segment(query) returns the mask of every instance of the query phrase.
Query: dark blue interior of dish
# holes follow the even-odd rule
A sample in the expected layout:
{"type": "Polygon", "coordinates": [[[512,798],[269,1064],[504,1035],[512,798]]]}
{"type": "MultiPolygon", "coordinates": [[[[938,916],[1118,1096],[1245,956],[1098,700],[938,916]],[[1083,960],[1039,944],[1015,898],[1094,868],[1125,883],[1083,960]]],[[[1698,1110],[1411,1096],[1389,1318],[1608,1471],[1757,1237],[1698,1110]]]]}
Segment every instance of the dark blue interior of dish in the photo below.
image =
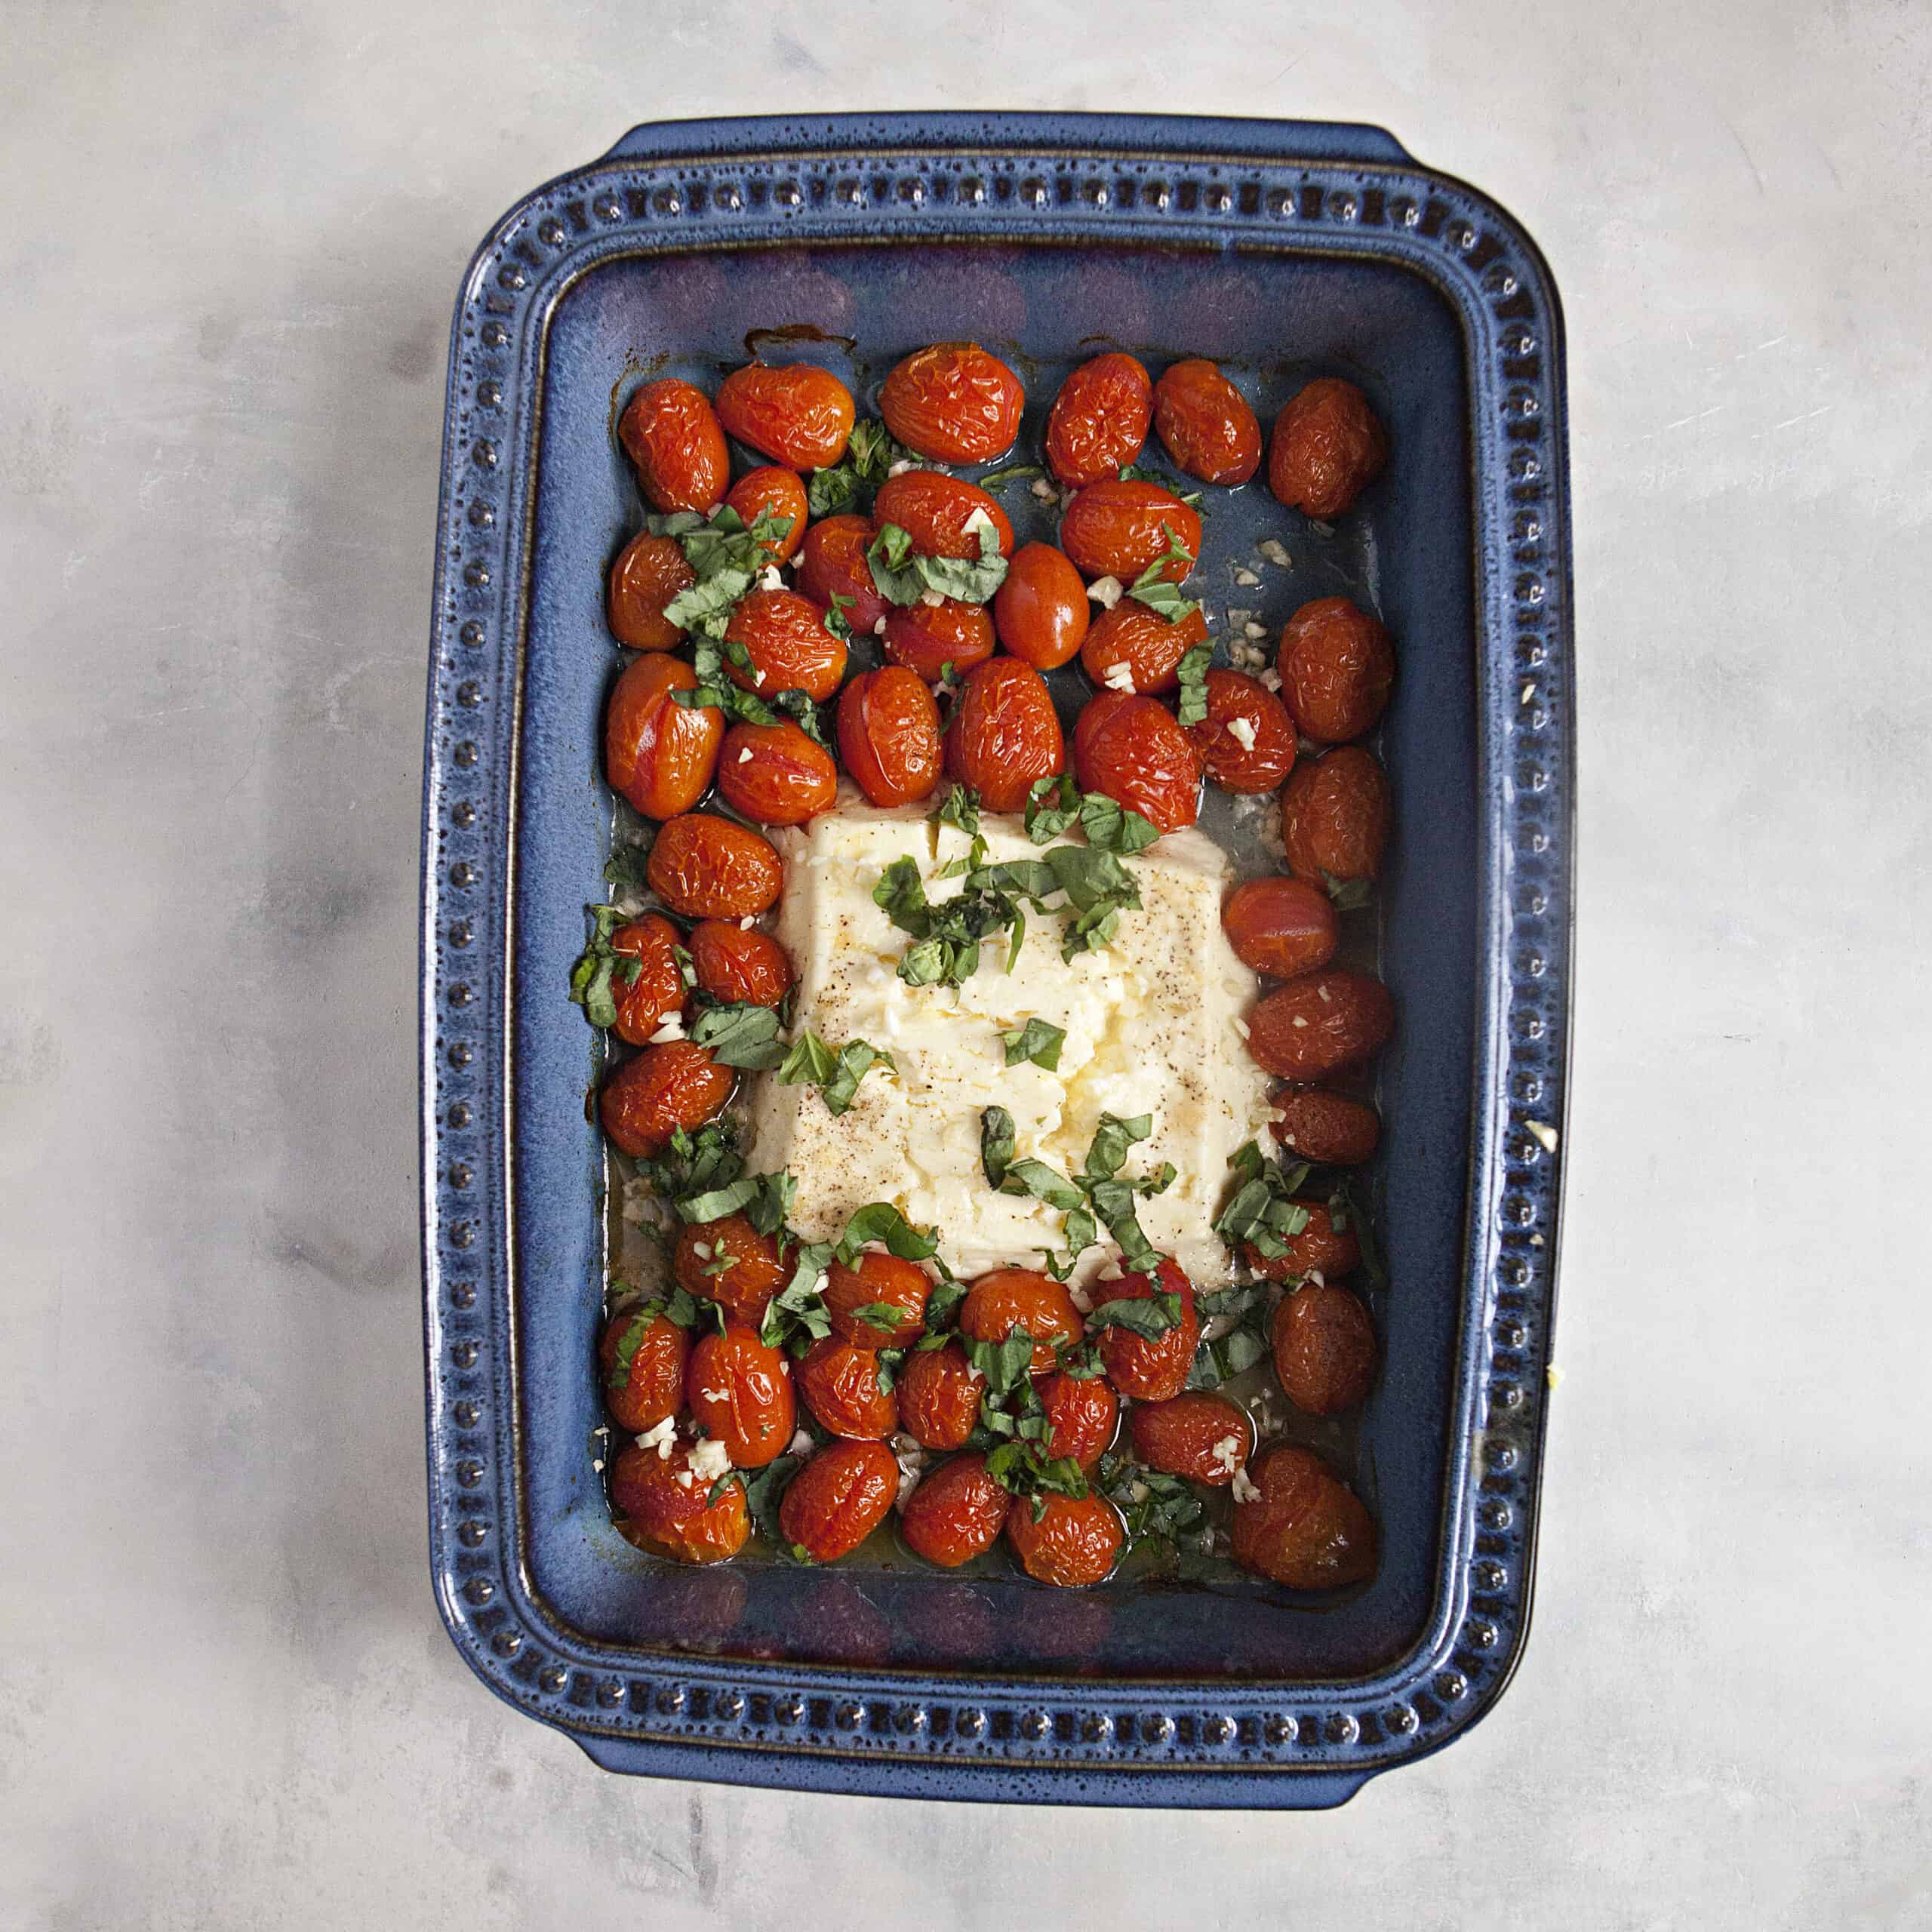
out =
{"type": "MultiPolygon", "coordinates": [[[[595,1638],[655,1649],[932,1670],[1266,1679],[1357,1677],[1405,1652],[1427,1623],[1435,1587],[1462,1282],[1476,994],[1477,760],[1469,437],[1465,343],[1458,317],[1422,278],[1395,265],[1303,256],[922,244],[634,257],[597,267],[562,297],[552,318],[542,398],[522,710],[513,952],[515,1252],[527,1559],[537,1593],[561,1623],[595,1638]],[[614,405],[645,372],[683,374],[707,387],[745,357],[748,332],[803,324],[858,343],[856,358],[834,340],[764,352],[824,361],[851,380],[864,406],[894,359],[928,340],[973,337],[1009,357],[1029,384],[1028,426],[1015,460],[1036,457],[1038,424],[1064,371],[1104,346],[1130,349],[1152,364],[1197,353],[1228,363],[1266,422],[1309,376],[1346,373],[1369,389],[1390,429],[1393,455],[1386,476],[1331,536],[1312,531],[1260,488],[1209,494],[1211,598],[1259,608],[1270,631],[1308,597],[1345,592],[1378,611],[1395,636],[1401,671],[1381,738],[1398,798],[1394,842],[1380,891],[1382,970],[1398,1002],[1399,1032],[1379,1066],[1385,1134],[1375,1181],[1390,1283],[1374,1300],[1386,1366],[1357,1429],[1321,1444],[1340,1457],[1378,1518],[1383,1548],[1374,1581],[1344,1600],[1303,1599],[1259,1585],[1222,1589],[1120,1583],[1087,1592],[1052,1592],[1017,1576],[958,1577],[864,1552],[825,1572],[742,1561],[715,1571],[678,1571],[643,1557],[615,1534],[592,1460],[601,1414],[590,1360],[601,1300],[603,1147],[585,1109],[598,1066],[594,1036],[562,992],[610,844],[613,802],[599,776],[602,700],[620,663],[601,610],[605,566],[641,512],[610,433],[614,405]],[[1287,543],[1296,568],[1232,591],[1220,565],[1269,533],[1287,543]]],[[[1050,535],[1050,518],[1019,487],[1001,494],[1023,535],[1050,535]]]]}

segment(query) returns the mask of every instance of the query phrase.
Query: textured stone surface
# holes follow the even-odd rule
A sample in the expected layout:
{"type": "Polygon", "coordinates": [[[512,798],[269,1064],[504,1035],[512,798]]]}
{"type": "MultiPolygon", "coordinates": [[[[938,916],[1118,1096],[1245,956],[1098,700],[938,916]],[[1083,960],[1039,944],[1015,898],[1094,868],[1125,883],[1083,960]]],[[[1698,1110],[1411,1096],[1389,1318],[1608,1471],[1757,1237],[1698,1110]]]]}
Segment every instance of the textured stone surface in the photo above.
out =
{"type": "Polygon", "coordinates": [[[1928,1917],[1924,1378],[1932,843],[1923,615],[1928,595],[1932,20],[1908,5],[1792,9],[1370,8],[1197,8],[1183,48],[1167,10],[983,7],[967,38],[905,33],[894,9],[566,8],[344,5],[324,9],[12,8],[0,23],[0,172],[13,190],[0,258],[0,568],[9,614],[0,678],[0,1261],[16,1383],[1,1412],[0,1926],[537,1924],[645,1907],[665,1927],[801,1924],[834,1894],[851,1926],[1041,1921],[1383,1926],[1918,1926],[1928,1917]],[[436,1624],[423,1556],[414,1112],[417,794],[436,448],[448,306],[473,240],[518,193],[652,115],[848,106],[1156,106],[1376,119],[1518,212],[1550,254],[1570,319],[1583,737],[1578,1024],[1567,1245],[1537,1632],[1509,1696],[1469,1738],[1324,1818],[1170,1817],[1081,1815],[1053,1858],[1016,1814],[620,1783],[479,1690],[436,1624]]]}

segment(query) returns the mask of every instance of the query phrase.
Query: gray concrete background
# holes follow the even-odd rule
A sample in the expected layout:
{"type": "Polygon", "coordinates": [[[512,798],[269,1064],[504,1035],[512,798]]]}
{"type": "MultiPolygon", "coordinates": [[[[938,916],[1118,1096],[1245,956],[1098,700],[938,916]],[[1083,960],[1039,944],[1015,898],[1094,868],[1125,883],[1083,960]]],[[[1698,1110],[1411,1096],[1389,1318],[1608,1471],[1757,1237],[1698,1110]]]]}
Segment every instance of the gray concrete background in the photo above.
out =
{"type": "Polygon", "coordinates": [[[1928,1021],[1927,531],[1932,16],[1920,5],[977,7],[947,35],[903,6],[531,6],[14,4],[0,11],[0,1262],[11,1388],[0,1422],[0,1926],[359,1927],[1143,1924],[1763,1928],[1932,1924],[1927,1764],[1928,1021]],[[710,112],[945,104],[1224,111],[1372,119],[1515,208],[1552,260],[1570,318],[1583,741],[1580,985],[1567,1244],[1537,1632],[1510,1695],[1468,1740],[1327,1817],[1057,1816],[620,1783],[478,1687],[436,1623],[423,1562],[411,1033],[420,717],[445,325],[468,251],[503,206],[641,119],[710,112]]]}

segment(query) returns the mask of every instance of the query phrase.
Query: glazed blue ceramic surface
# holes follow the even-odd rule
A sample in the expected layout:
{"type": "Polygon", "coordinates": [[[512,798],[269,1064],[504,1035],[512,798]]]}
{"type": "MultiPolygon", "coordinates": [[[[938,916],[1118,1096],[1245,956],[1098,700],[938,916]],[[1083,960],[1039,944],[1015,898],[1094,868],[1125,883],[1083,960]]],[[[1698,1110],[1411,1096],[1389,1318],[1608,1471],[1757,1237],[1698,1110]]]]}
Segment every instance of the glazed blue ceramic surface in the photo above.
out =
{"type": "MultiPolygon", "coordinates": [[[[428,718],[423,981],[425,1275],[432,1561],[441,1609],[457,1648],[488,1684],[614,1769],[820,1789],[1038,1801],[1309,1807],[1340,1803],[1373,1773],[1440,1747],[1494,1703],[1521,1653],[1529,1611],[1555,1273],[1569,998],[1571,625],[1561,312],[1541,257],[1508,214],[1365,127],[1140,117],[934,115],[660,124],[520,202],[490,232],[466,277],[453,331],[428,718]],[[1337,1601],[1246,1585],[1051,1592],[1017,1576],[946,1577],[904,1558],[812,1571],[744,1560],[709,1571],[667,1568],[615,1535],[595,1465],[600,1410],[591,1361],[606,1267],[603,1151],[585,1104],[598,1074],[597,1038],[563,993],[611,839],[612,801],[598,775],[601,705],[620,658],[601,617],[604,571],[640,514],[611,425],[630,388],[659,373],[715,385],[757,331],[780,330],[867,398],[897,356],[933,339],[977,338],[1012,361],[1029,390],[1023,460],[1065,370],[1103,347],[1223,361],[1268,420],[1310,375],[1343,373],[1368,389],[1392,435],[1388,473],[1334,530],[1309,525],[1257,488],[1210,495],[1208,555],[1244,561],[1263,534],[1286,542],[1294,568],[1250,589],[1209,582],[1210,608],[1252,607],[1270,630],[1307,598],[1345,593],[1377,610],[1396,637],[1401,672],[1380,740],[1396,791],[1395,835],[1379,893],[1380,959],[1401,1021],[1379,1072],[1386,1134],[1371,1185],[1389,1283],[1374,1299],[1386,1366],[1358,1424],[1320,1442],[1370,1501],[1383,1540],[1374,1581],[1337,1601]]],[[[1051,526],[1022,488],[1003,493],[1024,540],[1051,526]]]]}

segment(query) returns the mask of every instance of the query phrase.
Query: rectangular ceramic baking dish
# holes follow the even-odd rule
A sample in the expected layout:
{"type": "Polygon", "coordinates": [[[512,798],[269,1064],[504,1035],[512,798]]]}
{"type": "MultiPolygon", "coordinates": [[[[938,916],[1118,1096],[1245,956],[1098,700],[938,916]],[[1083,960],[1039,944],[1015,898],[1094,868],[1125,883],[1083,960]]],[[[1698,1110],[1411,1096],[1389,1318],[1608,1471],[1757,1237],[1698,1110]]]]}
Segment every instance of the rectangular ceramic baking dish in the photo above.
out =
{"type": "Polygon", "coordinates": [[[421,1011],[428,1458],[432,1574],[451,1638],[486,1684],[614,1770],[826,1790],[1097,1804],[1310,1807],[1340,1803],[1374,1773],[1439,1748],[1494,1705],[1521,1651],[1530,1607],[1557,1256],[1569,995],[1571,630],[1561,317],[1546,265],[1511,216],[1368,127],[1155,117],[940,114],[657,124],[518,202],[485,238],[464,280],[452,331],[427,718],[421,1011]],[[1386,1362],[1354,1446],[1354,1475],[1380,1518],[1383,1558],[1373,1583],[1334,1606],[1141,1584],[1080,1592],[894,1569],[666,1571],[616,1537],[593,1461],[598,1400],[589,1364],[606,1262],[601,1147],[585,1104],[597,1071],[595,1037],[562,995],[612,832],[598,721],[616,657],[601,617],[602,571],[635,515],[610,424],[626,385],[662,369],[714,383],[755,331],[804,325],[893,356],[930,340],[977,337],[1041,385],[1097,345],[1223,358],[1270,380],[1318,368],[1353,374],[1378,401],[1395,452],[1352,549],[1322,554],[1374,601],[1396,637],[1401,671],[1383,734],[1398,804],[1382,900],[1382,962],[1401,1019],[1380,1074],[1386,1131],[1374,1184],[1391,1282],[1378,1307],[1386,1362]]]}

